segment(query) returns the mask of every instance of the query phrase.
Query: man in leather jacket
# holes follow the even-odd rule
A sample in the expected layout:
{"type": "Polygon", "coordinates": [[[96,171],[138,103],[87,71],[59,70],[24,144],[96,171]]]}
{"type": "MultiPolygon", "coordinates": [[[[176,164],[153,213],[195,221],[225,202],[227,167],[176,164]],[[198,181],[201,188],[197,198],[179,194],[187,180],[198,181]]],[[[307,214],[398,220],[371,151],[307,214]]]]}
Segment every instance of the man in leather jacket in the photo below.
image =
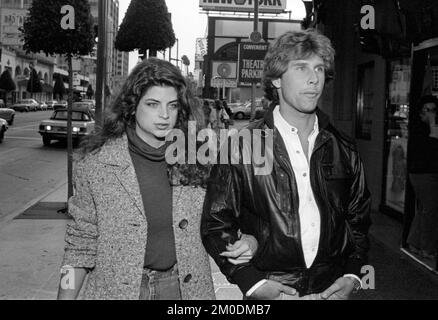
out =
{"type": "MultiPolygon", "coordinates": [[[[264,138],[273,138],[273,144],[264,146],[265,153],[272,155],[272,170],[267,174],[257,175],[257,163],[219,163],[213,167],[207,189],[201,226],[201,232],[204,246],[230,282],[237,284],[247,299],[347,299],[352,291],[360,288],[361,267],[367,262],[370,199],[362,163],[355,145],[347,136],[335,129],[325,114],[316,105],[323,90],[326,77],[331,71],[334,58],[334,50],[328,38],[314,30],[286,32],[272,43],[265,58],[263,81],[266,98],[274,102],[264,118],[249,125],[247,129],[253,133],[260,129],[264,138]],[[251,234],[257,239],[258,249],[253,248],[252,259],[242,264],[236,264],[233,258],[238,256],[242,250],[247,250],[238,239],[241,233],[251,234]]],[[[239,147],[239,160],[250,143],[243,141],[239,147]]]]}

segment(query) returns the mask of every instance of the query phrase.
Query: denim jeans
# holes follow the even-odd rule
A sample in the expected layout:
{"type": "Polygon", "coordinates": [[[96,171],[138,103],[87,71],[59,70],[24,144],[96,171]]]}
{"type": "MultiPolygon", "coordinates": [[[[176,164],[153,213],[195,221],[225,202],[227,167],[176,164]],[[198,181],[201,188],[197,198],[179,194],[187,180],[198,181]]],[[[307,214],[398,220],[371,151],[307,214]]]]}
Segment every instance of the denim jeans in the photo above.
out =
{"type": "Polygon", "coordinates": [[[146,268],[143,269],[143,273],[141,285],[140,292],[139,300],[181,300],[181,295],[178,276],[178,272],[177,265],[166,271],[159,271],[153,270],[146,268]]]}

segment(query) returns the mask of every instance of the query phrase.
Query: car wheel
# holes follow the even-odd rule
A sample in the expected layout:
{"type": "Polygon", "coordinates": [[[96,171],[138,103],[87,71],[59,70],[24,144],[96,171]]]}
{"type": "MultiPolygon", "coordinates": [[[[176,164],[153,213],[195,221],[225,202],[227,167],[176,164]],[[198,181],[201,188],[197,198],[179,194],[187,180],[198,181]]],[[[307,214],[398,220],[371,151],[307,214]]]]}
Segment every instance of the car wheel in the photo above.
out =
{"type": "Polygon", "coordinates": [[[244,113],[240,112],[238,112],[235,116],[236,119],[240,120],[244,119],[244,113]]]}
{"type": "Polygon", "coordinates": [[[46,146],[50,146],[51,142],[51,139],[49,137],[45,136],[42,137],[43,143],[43,145],[46,146]]]}
{"type": "Polygon", "coordinates": [[[12,116],[10,120],[8,122],[9,125],[13,125],[14,120],[14,116],[12,116]]]}
{"type": "Polygon", "coordinates": [[[4,125],[0,130],[0,142],[1,144],[4,138],[4,136],[5,130],[6,132],[4,125]]]}

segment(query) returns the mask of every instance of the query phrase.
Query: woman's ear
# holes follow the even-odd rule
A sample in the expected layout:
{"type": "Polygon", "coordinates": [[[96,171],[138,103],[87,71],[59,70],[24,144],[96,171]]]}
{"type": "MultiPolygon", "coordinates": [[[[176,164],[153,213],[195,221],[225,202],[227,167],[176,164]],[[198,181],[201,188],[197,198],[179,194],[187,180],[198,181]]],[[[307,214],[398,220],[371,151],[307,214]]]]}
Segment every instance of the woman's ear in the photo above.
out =
{"type": "Polygon", "coordinates": [[[277,79],[276,79],[272,81],[272,85],[277,89],[281,88],[281,79],[279,78],[277,79]]]}

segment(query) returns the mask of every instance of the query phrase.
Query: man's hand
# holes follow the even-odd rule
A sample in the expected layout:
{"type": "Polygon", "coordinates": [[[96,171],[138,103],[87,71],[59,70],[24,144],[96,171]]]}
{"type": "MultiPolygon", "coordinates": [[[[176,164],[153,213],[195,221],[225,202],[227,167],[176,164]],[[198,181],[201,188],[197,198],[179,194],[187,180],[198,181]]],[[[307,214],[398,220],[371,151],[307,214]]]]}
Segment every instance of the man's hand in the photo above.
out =
{"type": "Polygon", "coordinates": [[[267,281],[253,292],[250,296],[251,299],[262,300],[282,300],[284,294],[293,296],[298,294],[295,289],[287,286],[275,281],[271,280],[267,280],[267,281]]]}
{"type": "Polygon", "coordinates": [[[226,246],[227,251],[222,252],[220,255],[224,257],[227,257],[229,262],[236,265],[249,262],[253,257],[256,252],[258,247],[258,243],[256,239],[252,235],[242,234],[240,239],[233,244],[230,244],[226,246]]]}
{"type": "Polygon", "coordinates": [[[336,280],[332,285],[323,292],[321,293],[321,297],[322,299],[333,300],[347,300],[354,288],[355,281],[358,281],[353,278],[349,277],[341,277],[336,280]]]}

